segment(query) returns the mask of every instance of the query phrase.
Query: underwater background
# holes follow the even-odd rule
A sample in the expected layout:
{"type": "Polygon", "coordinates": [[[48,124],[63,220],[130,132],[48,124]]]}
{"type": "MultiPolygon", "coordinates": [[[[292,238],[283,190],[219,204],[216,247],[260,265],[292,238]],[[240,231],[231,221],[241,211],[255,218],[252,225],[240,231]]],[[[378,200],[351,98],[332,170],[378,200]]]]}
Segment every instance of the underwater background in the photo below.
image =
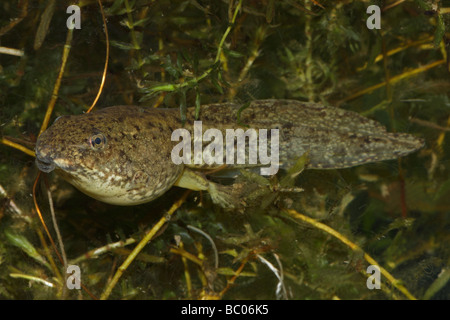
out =
{"type": "MultiPolygon", "coordinates": [[[[0,4],[0,230],[0,299],[91,299],[97,297],[119,299],[450,299],[450,136],[450,48],[450,1],[213,0],[103,0],[102,5],[107,25],[109,49],[107,73],[103,87],[101,83],[106,60],[107,41],[99,1],[3,0],[0,4]],[[259,184],[246,209],[229,212],[214,205],[207,193],[192,192],[180,201],[186,191],[176,187],[150,203],[132,207],[111,206],[87,197],[53,173],[35,180],[38,174],[32,152],[49,105],[55,103],[50,123],[59,115],[80,114],[89,109],[102,87],[96,108],[121,104],[179,108],[181,118],[186,107],[198,107],[202,104],[233,101],[239,103],[268,98],[312,101],[351,110],[382,123],[390,131],[406,132],[425,139],[425,148],[402,159],[369,164],[343,170],[305,170],[292,180],[285,171],[270,179],[243,174],[238,178],[259,184]],[[54,251],[37,213],[36,203],[60,252],[62,241],[68,264],[80,266],[83,290],[67,290],[65,270],[54,251]],[[109,286],[117,271],[139,241],[164,216],[168,221],[127,267],[114,287],[109,286]],[[380,290],[367,288],[367,267],[375,262],[383,269],[380,290]],[[80,7],[80,29],[68,30],[67,21],[74,12],[66,10],[71,4],[80,7]],[[380,7],[380,28],[367,28],[373,13],[366,10],[372,4],[380,7]],[[51,212],[55,213],[61,240],[57,241],[51,212]],[[175,203],[177,207],[169,219],[167,213],[175,203]]],[[[218,172],[213,178],[224,183],[232,183],[231,174],[218,172]]]]}

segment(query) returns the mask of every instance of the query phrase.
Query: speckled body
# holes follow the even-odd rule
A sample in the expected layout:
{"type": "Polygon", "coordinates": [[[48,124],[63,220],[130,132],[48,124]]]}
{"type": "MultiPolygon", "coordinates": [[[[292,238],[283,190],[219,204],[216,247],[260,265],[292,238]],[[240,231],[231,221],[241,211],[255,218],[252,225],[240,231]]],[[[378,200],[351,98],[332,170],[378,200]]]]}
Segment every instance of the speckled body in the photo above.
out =
{"type": "MultiPolygon", "coordinates": [[[[49,172],[55,169],[68,181],[85,193],[104,202],[122,205],[131,205],[151,201],[165,192],[183,175],[184,165],[175,165],[171,159],[171,150],[178,142],[171,142],[171,135],[174,130],[182,127],[178,109],[154,109],[131,106],[115,106],[92,113],[74,116],[64,116],[59,119],[39,137],[36,147],[37,165],[43,171],[49,172]]],[[[285,167],[294,163],[303,154],[309,150],[309,168],[335,169],[349,167],[371,162],[393,159],[406,155],[422,147],[424,141],[411,135],[402,133],[388,133],[383,126],[376,122],[353,112],[326,106],[290,100],[255,100],[247,107],[229,103],[202,106],[200,119],[204,130],[215,128],[221,130],[241,128],[268,129],[280,129],[279,154],[280,167],[285,167]]],[[[193,110],[189,110],[185,128],[192,131],[193,117],[193,110]]]]}

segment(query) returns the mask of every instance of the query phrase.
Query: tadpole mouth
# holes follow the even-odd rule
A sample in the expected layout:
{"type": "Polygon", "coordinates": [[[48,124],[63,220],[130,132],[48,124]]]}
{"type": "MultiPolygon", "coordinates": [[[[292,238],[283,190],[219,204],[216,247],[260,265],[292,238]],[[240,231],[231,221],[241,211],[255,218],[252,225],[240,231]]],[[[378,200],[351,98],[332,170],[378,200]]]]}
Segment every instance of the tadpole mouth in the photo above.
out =
{"type": "Polygon", "coordinates": [[[40,170],[44,172],[48,173],[54,170],[55,168],[55,164],[52,160],[44,158],[39,158],[37,155],[36,160],[36,164],[39,169],[40,170]]]}

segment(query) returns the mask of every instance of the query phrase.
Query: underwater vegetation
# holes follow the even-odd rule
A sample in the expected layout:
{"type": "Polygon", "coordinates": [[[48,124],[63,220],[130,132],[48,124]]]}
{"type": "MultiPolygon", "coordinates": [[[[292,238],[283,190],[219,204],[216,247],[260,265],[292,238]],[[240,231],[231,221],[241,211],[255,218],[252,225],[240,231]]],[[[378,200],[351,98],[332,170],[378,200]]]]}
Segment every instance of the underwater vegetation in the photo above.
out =
{"type": "Polygon", "coordinates": [[[65,1],[59,0],[5,0],[0,2],[0,225],[0,299],[438,299],[450,299],[450,136],[450,48],[450,2],[442,1],[212,0],[103,0],[65,1]],[[115,105],[179,108],[182,121],[186,116],[186,108],[231,101],[243,104],[256,99],[293,99],[320,103],[351,110],[381,123],[392,132],[404,132],[425,139],[425,148],[404,158],[337,170],[303,170],[307,156],[301,157],[293,167],[269,178],[244,171],[207,172],[209,178],[224,184],[250,183],[247,208],[227,211],[213,204],[208,194],[175,187],[151,203],[128,207],[109,205],[84,195],[55,174],[39,174],[34,159],[34,146],[39,134],[59,116],[115,105]],[[69,264],[80,267],[82,290],[67,288],[69,264]],[[66,9],[73,4],[80,8],[80,29],[68,29],[67,24],[74,12],[66,9]],[[380,29],[367,27],[374,12],[366,10],[371,4],[380,6],[380,29]],[[380,289],[369,289],[373,274],[367,272],[370,265],[380,266],[380,289]]]}

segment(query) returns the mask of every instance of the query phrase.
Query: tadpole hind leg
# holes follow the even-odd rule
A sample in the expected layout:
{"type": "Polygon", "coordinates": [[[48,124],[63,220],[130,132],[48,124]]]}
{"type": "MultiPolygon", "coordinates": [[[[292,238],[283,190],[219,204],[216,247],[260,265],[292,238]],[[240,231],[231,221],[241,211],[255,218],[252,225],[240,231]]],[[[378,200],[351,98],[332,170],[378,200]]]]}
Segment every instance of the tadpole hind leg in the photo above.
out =
{"type": "Polygon", "coordinates": [[[244,184],[240,183],[229,185],[222,185],[208,180],[204,174],[200,171],[185,168],[182,175],[174,185],[196,191],[206,191],[209,193],[214,204],[226,209],[237,209],[246,207],[244,192],[245,188],[244,184]]]}

